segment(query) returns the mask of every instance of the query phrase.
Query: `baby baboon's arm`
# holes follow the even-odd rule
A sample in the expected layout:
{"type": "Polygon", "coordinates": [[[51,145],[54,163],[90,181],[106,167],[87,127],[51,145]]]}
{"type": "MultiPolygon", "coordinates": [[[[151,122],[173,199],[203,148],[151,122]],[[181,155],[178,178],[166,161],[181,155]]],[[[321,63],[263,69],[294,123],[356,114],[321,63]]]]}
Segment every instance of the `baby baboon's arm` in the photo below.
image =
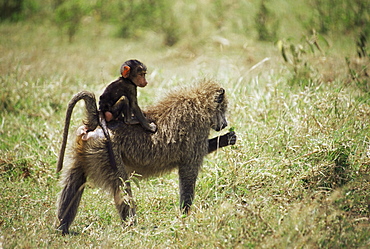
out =
{"type": "Polygon", "coordinates": [[[213,138],[208,140],[209,143],[208,148],[208,153],[209,153],[213,152],[219,148],[221,148],[229,145],[233,145],[236,143],[237,137],[234,131],[232,131],[228,133],[218,137],[213,138]]]}

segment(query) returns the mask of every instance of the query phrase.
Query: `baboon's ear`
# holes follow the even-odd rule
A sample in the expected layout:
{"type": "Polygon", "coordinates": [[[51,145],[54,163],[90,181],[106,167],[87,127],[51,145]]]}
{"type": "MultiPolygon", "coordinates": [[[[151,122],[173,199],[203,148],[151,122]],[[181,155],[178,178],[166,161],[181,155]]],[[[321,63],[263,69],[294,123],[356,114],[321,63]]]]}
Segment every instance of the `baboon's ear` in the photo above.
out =
{"type": "Polygon", "coordinates": [[[123,70],[122,70],[121,74],[124,78],[128,78],[130,74],[130,67],[128,66],[124,66],[123,70]]]}
{"type": "Polygon", "coordinates": [[[217,94],[215,98],[215,102],[220,103],[224,100],[224,98],[225,90],[223,88],[219,88],[221,89],[217,90],[217,94]]]}

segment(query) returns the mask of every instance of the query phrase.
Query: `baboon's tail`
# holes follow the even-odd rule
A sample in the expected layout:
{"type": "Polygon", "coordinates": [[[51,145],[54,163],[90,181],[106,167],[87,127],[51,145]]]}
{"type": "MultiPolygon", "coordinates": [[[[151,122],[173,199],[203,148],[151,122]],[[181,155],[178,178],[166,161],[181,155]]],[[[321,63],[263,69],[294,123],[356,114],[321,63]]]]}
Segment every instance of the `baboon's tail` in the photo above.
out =
{"type": "Polygon", "coordinates": [[[57,173],[62,169],[67,141],[71,117],[73,109],[77,102],[82,99],[85,101],[85,105],[87,112],[87,121],[86,119],[85,124],[89,130],[93,130],[97,127],[99,123],[99,119],[98,112],[96,104],[95,96],[92,92],[82,91],[73,96],[73,97],[70,101],[66,113],[65,124],[63,134],[63,139],[62,144],[59,155],[57,166],[57,173]]]}

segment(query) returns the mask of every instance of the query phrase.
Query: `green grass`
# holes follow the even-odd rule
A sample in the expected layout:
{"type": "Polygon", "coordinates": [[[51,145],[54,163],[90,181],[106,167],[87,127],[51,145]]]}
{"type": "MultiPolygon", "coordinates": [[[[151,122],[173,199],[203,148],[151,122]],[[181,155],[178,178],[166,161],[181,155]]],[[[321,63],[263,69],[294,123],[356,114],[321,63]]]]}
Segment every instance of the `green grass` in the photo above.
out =
{"type": "MultiPolygon", "coordinates": [[[[246,42],[242,39],[233,39],[230,46],[222,47],[210,41],[203,46],[184,42],[172,48],[163,48],[159,37],[149,33],[147,39],[152,42],[125,40],[103,36],[112,32],[109,26],[101,27],[98,36],[90,26],[79,33],[72,44],[60,38],[57,30],[47,24],[36,25],[24,24],[0,24],[0,192],[0,247],[9,248],[84,248],[88,247],[187,248],[367,248],[370,243],[369,138],[370,94],[361,87],[369,81],[363,77],[361,86],[349,77],[344,57],[355,58],[355,46],[343,39],[344,45],[326,48],[325,55],[308,54],[304,57],[316,71],[305,79],[296,78],[289,65],[285,64],[276,47],[271,43],[246,42]],[[55,230],[57,194],[61,189],[55,172],[57,157],[60,146],[66,105],[75,92],[89,90],[99,95],[107,84],[118,76],[119,65],[128,58],[139,58],[149,67],[149,86],[139,90],[139,103],[144,108],[164,96],[165,92],[179,85],[188,85],[205,77],[217,79],[226,90],[230,103],[228,115],[229,125],[235,128],[238,138],[237,144],[209,155],[205,160],[196,188],[196,197],[191,214],[187,217],[182,216],[178,207],[178,182],[176,172],[160,177],[140,182],[140,189],[134,186],[134,193],[138,208],[137,212],[138,224],[131,227],[122,227],[111,197],[90,185],[84,194],[78,215],[71,228],[74,235],[62,236],[55,230]],[[254,67],[266,57],[270,59],[254,67]]],[[[79,127],[83,113],[82,105],[77,106],[73,118],[73,127],[79,127]]],[[[363,66],[368,67],[370,62],[363,60],[363,66]]]]}

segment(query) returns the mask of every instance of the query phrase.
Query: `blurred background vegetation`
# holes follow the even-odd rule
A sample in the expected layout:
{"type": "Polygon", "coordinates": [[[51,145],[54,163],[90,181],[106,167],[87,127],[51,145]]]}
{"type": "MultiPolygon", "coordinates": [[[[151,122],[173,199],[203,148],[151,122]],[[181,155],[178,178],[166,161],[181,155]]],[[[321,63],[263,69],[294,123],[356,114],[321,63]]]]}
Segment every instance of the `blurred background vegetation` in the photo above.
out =
{"type": "Polygon", "coordinates": [[[37,24],[51,22],[68,36],[68,40],[72,42],[75,35],[89,23],[95,25],[102,24],[110,24],[115,28],[112,35],[124,38],[143,39],[147,32],[154,32],[163,37],[163,45],[172,46],[184,40],[195,43],[200,42],[211,35],[227,36],[231,34],[241,34],[262,41],[274,41],[288,34],[294,36],[310,31],[314,29],[322,35],[334,35],[343,36],[364,34],[368,37],[370,29],[369,21],[370,15],[369,2],[360,0],[312,0],[304,1],[262,0],[258,1],[238,0],[225,1],[219,0],[212,1],[206,0],[197,1],[191,0],[180,1],[162,0],[139,0],[135,1],[103,0],[0,0],[0,21],[7,22],[29,21],[37,24]]]}

